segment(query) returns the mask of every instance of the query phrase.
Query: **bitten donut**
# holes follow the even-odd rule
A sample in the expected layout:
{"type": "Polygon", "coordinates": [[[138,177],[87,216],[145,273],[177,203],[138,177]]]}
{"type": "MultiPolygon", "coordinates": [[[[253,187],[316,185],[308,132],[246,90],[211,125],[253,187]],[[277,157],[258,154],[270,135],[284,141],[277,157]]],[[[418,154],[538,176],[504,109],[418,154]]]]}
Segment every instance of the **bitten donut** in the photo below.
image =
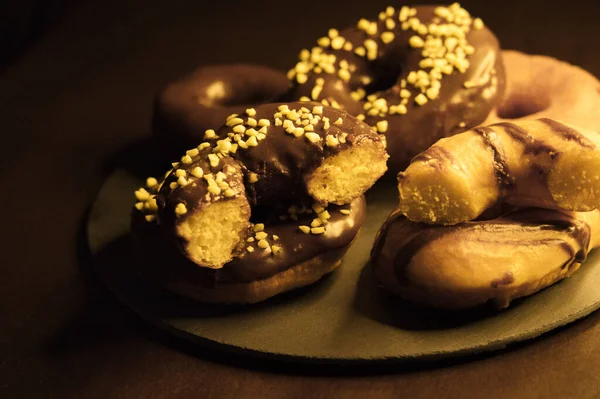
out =
{"type": "Polygon", "coordinates": [[[240,112],[252,105],[274,101],[288,90],[289,84],[284,73],[267,67],[247,64],[232,64],[230,65],[213,65],[200,67],[191,73],[169,84],[160,92],[155,101],[153,117],[153,133],[163,152],[168,151],[172,154],[178,154],[201,143],[205,130],[218,128],[229,114],[240,112]]]}
{"type": "Polygon", "coordinates": [[[386,170],[387,156],[382,138],[367,125],[343,111],[308,103],[266,104],[228,117],[222,128],[205,130],[202,143],[186,152],[161,181],[149,177],[146,187],[135,191],[137,201],[132,219],[132,231],[142,266],[140,273],[166,287],[191,298],[213,302],[257,302],[287,290],[312,283],[337,267],[364,220],[365,202],[362,195],[386,170]],[[161,273],[175,278],[160,279],[161,273]]]}
{"type": "MultiPolygon", "coordinates": [[[[362,196],[344,206],[314,207],[298,205],[272,212],[259,223],[250,224],[244,239],[240,241],[234,257],[220,268],[201,267],[182,251],[180,246],[176,245],[170,232],[155,222],[148,222],[143,211],[134,210],[131,225],[134,248],[138,261],[134,268],[141,278],[175,293],[200,302],[249,304],[259,302],[279,294],[314,283],[340,266],[343,257],[364,223],[366,203],[362,196]]],[[[219,245],[218,237],[209,237],[207,246],[219,245]]],[[[222,215],[213,222],[218,223],[226,217],[222,215]]]]}
{"type": "Polygon", "coordinates": [[[347,203],[367,190],[385,173],[388,156],[386,152],[384,140],[367,125],[346,112],[316,103],[298,102],[264,104],[229,117],[225,125],[216,132],[206,131],[205,139],[214,144],[218,150],[233,157],[242,163],[248,176],[248,196],[254,205],[270,205],[295,199],[307,194],[315,201],[321,204],[333,203],[338,205],[347,203]]]}
{"type": "Polygon", "coordinates": [[[488,209],[499,203],[505,202],[518,206],[529,206],[576,211],[590,211],[600,207],[600,135],[595,132],[566,125],[550,119],[541,119],[514,123],[507,122],[478,128],[439,141],[434,145],[414,158],[409,167],[398,175],[398,185],[400,197],[399,211],[412,221],[439,224],[453,224],[475,219],[488,209]]]}
{"type": "Polygon", "coordinates": [[[596,211],[580,213],[530,208],[519,210],[491,220],[466,222],[452,226],[430,225],[408,221],[398,209],[388,218],[378,235],[371,254],[374,274],[378,282],[386,289],[410,301],[444,309],[464,309],[491,302],[498,308],[505,308],[516,298],[530,295],[571,275],[578,270],[590,250],[599,246],[600,212],[596,211]]]}
{"type": "Polygon", "coordinates": [[[298,64],[287,73],[294,86],[284,99],[307,99],[346,109],[386,136],[390,155],[389,169],[396,171],[403,170],[413,156],[427,148],[440,138],[464,131],[482,123],[504,96],[504,69],[498,40],[479,18],[473,18],[458,2],[448,6],[405,6],[397,10],[390,6],[374,21],[361,19],[356,26],[341,30],[330,29],[328,35],[319,39],[315,47],[301,51],[298,64]]]}
{"type": "Polygon", "coordinates": [[[535,55],[529,55],[514,51],[502,51],[506,72],[506,92],[503,100],[490,114],[484,125],[509,121],[520,121],[526,119],[548,118],[595,131],[600,131],[600,117],[597,112],[600,107],[600,81],[588,72],[578,67],[547,56],[535,55]]]}

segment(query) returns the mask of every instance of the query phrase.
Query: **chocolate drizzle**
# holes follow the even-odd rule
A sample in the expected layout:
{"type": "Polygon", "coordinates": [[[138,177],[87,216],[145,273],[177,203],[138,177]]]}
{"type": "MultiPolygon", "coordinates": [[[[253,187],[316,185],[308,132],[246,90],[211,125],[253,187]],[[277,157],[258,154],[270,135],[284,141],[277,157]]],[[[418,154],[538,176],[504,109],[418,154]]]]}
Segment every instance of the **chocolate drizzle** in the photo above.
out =
{"type": "Polygon", "coordinates": [[[551,159],[554,159],[558,153],[557,149],[541,140],[536,139],[531,136],[527,130],[516,124],[509,122],[502,122],[489,126],[492,128],[496,126],[502,127],[509,136],[515,140],[523,144],[525,148],[524,152],[527,154],[538,155],[542,153],[546,153],[549,154],[551,159]]]}
{"type": "MultiPolygon", "coordinates": [[[[502,244],[520,246],[535,246],[560,248],[568,254],[570,260],[561,266],[566,268],[575,262],[584,262],[590,249],[591,230],[589,225],[572,213],[536,208],[527,208],[517,210],[492,220],[466,222],[451,226],[430,225],[421,223],[410,222],[397,210],[390,215],[378,233],[371,254],[372,264],[376,267],[385,267],[385,263],[391,263],[399,284],[407,286],[412,283],[408,279],[407,270],[415,256],[439,239],[449,238],[462,232],[469,235],[466,239],[486,245],[502,244]],[[519,239],[519,235],[528,231],[528,240],[519,239]],[[547,235],[549,231],[554,232],[552,236],[547,235]],[[478,237],[485,232],[490,234],[478,237]]],[[[492,287],[513,283],[512,274],[510,278],[504,276],[491,282],[492,287]]]]}
{"type": "Polygon", "coordinates": [[[473,131],[481,135],[485,144],[492,150],[494,161],[494,173],[499,184],[504,188],[509,187],[514,185],[514,179],[510,174],[510,173],[503,150],[496,142],[496,137],[497,133],[490,127],[483,126],[474,128],[473,131]]]}
{"type": "Polygon", "coordinates": [[[586,137],[576,130],[572,128],[554,120],[547,118],[538,119],[549,127],[550,127],[553,132],[561,136],[566,140],[574,142],[580,146],[589,149],[594,149],[596,148],[595,144],[586,137]]]}
{"type": "Polygon", "coordinates": [[[451,152],[442,146],[435,145],[415,156],[410,162],[423,162],[428,163],[435,168],[439,170],[443,169],[444,165],[447,164],[451,165],[455,167],[461,167],[461,165],[455,161],[454,157],[451,152]],[[440,162],[429,162],[435,160],[440,162]]]}

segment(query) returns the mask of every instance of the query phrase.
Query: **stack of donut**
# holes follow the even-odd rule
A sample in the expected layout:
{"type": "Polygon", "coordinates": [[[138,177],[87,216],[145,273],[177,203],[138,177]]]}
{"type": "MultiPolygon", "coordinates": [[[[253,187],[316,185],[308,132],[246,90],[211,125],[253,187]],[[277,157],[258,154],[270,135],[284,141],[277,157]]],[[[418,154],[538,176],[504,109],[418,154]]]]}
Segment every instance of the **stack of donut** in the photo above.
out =
{"type": "Polygon", "coordinates": [[[312,283],[336,268],[361,227],[365,217],[365,201],[363,195],[385,172],[388,158],[382,138],[367,125],[346,112],[314,103],[295,103],[265,104],[228,117],[221,129],[206,129],[202,142],[187,151],[161,181],[149,177],[146,187],[136,191],[137,202],[133,213],[132,228],[138,256],[141,260],[140,274],[168,289],[193,299],[209,302],[254,303],[285,291],[312,283]]]}
{"type": "Polygon", "coordinates": [[[540,119],[515,123],[501,123],[475,129],[440,141],[416,157],[405,171],[399,174],[399,206],[388,218],[379,232],[371,254],[373,268],[379,282],[389,290],[409,300],[437,307],[455,309],[469,308],[491,301],[499,308],[507,307],[513,299],[534,293],[576,272],[591,249],[600,246],[600,136],[597,132],[574,128],[549,119],[540,119]]]}
{"type": "Polygon", "coordinates": [[[360,19],[353,27],[329,30],[312,48],[301,50],[297,64],[285,74],[262,66],[241,64],[204,66],[165,87],[156,98],[153,117],[153,136],[166,157],[186,153],[161,180],[150,178],[146,187],[137,191],[132,227],[141,264],[140,273],[171,290],[200,301],[252,303],[313,282],[337,267],[365,218],[363,195],[387,169],[399,176],[400,204],[383,226],[371,253],[376,276],[384,287],[410,300],[446,308],[466,308],[492,300],[501,308],[518,296],[528,295],[574,272],[593,246],[598,219],[596,169],[598,144],[594,131],[600,131],[600,119],[592,116],[600,104],[600,83],[586,71],[551,58],[501,50],[497,38],[482,22],[456,3],[449,6],[388,7],[374,20],[360,19]]]}

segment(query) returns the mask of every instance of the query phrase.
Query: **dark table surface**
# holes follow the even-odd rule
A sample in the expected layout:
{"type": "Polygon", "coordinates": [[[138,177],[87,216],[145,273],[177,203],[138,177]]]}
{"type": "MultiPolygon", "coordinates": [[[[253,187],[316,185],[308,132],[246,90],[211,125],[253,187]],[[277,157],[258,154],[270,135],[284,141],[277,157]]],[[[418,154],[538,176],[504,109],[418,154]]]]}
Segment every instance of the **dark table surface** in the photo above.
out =
{"type": "MultiPolygon", "coordinates": [[[[86,2],[0,74],[0,114],[2,139],[0,163],[0,207],[3,217],[0,292],[0,398],[194,398],[233,397],[237,398],[322,397],[374,398],[379,397],[600,398],[600,312],[541,338],[497,354],[425,367],[348,370],[304,370],[237,358],[177,343],[145,324],[112,297],[86,268],[87,259],[81,236],[86,211],[109,171],[113,155],[149,136],[149,119],[154,92],[168,81],[202,63],[245,61],[259,63],[285,70],[294,63],[297,52],[332,27],[344,27],[362,17],[373,17],[391,1],[301,2],[262,0],[233,2],[117,0],[86,2]]],[[[600,15],[599,2],[506,1],[500,2],[466,1],[462,4],[492,27],[501,40],[503,47],[551,55],[575,63],[600,77],[600,57],[597,20],[600,15]]]]}

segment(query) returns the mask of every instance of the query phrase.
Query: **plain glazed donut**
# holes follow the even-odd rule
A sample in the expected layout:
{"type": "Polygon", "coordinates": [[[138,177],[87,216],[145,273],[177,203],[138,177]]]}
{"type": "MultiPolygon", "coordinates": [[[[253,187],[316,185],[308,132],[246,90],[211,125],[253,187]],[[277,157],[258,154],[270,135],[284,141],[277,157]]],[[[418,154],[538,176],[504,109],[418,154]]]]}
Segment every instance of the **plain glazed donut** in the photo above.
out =
{"type": "Polygon", "coordinates": [[[402,7],[399,11],[389,6],[374,22],[362,18],[356,26],[341,30],[331,29],[328,36],[320,38],[315,48],[302,50],[297,65],[287,73],[294,86],[284,99],[308,99],[329,105],[342,107],[385,134],[390,156],[390,170],[397,171],[404,169],[414,155],[424,150],[440,138],[458,133],[480,124],[504,96],[504,70],[498,40],[479,18],[472,19],[468,12],[456,3],[450,6],[432,6],[402,7]]]}
{"type": "Polygon", "coordinates": [[[191,282],[179,279],[174,283],[160,285],[192,298],[209,301],[255,302],[284,291],[311,283],[337,267],[363,222],[365,211],[364,193],[386,170],[387,156],[382,138],[367,125],[341,110],[305,102],[284,104],[265,104],[228,117],[222,128],[205,130],[203,142],[186,152],[161,181],[149,177],[146,186],[136,191],[137,202],[133,210],[132,231],[143,270],[148,267],[149,278],[165,269],[174,270],[175,276],[192,273],[191,282]]]}
{"type": "Polygon", "coordinates": [[[529,55],[514,51],[502,51],[506,72],[506,91],[504,99],[490,114],[484,125],[507,121],[518,121],[526,119],[549,118],[586,129],[600,132],[600,117],[598,113],[600,106],[600,81],[588,72],[578,67],[547,56],[535,55],[529,55]]]}
{"type": "Polygon", "coordinates": [[[243,111],[251,105],[273,101],[288,90],[289,84],[284,74],[268,67],[245,64],[232,64],[230,65],[215,65],[199,67],[191,73],[169,84],[160,92],[155,101],[152,125],[154,136],[163,152],[167,151],[178,154],[200,143],[206,129],[215,129],[221,125],[227,116],[243,111]]]}
{"type": "Polygon", "coordinates": [[[439,224],[454,224],[478,218],[483,212],[497,204],[506,202],[516,206],[525,206],[576,211],[591,211],[600,207],[600,135],[592,131],[571,127],[549,119],[514,122],[508,122],[477,128],[439,141],[427,150],[415,157],[409,167],[398,175],[400,199],[399,210],[411,221],[439,224]]]}
{"type": "Polygon", "coordinates": [[[371,254],[371,263],[377,281],[386,289],[410,301],[444,309],[461,309],[470,308],[490,301],[498,308],[506,308],[514,298],[530,295],[573,274],[585,260],[590,250],[600,245],[600,211],[579,213],[529,208],[519,210],[491,220],[467,222],[452,226],[429,225],[409,221],[397,210],[389,217],[379,232],[371,254]]]}

